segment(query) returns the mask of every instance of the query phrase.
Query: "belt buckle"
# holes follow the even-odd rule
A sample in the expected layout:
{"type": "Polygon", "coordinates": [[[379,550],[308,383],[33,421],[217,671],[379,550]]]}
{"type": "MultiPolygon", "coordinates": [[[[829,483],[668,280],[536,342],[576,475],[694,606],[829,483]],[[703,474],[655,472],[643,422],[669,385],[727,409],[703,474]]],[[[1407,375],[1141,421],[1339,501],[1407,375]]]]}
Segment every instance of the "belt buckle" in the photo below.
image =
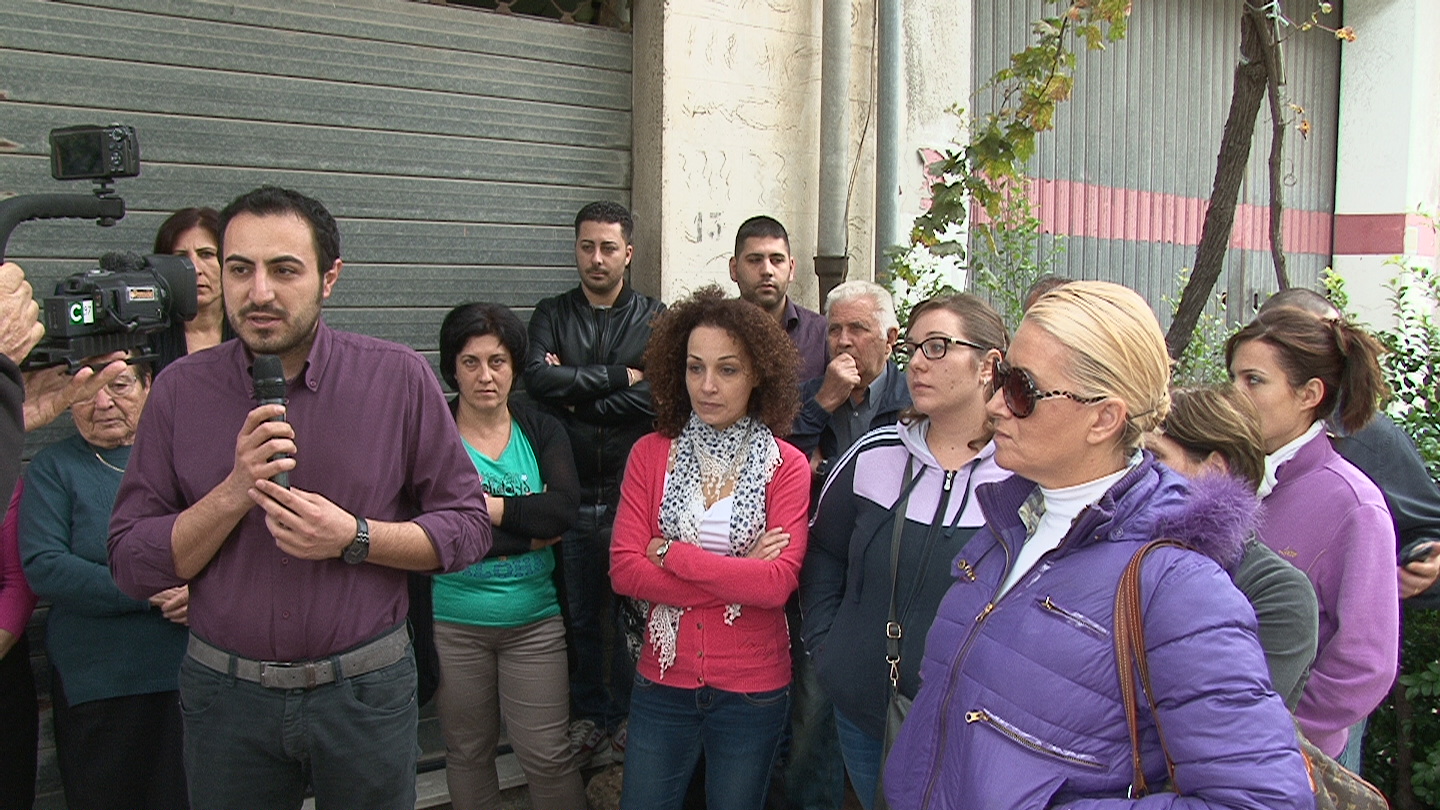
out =
{"type": "Polygon", "coordinates": [[[295,688],[314,689],[318,684],[318,669],[320,665],[316,662],[297,663],[275,662],[261,662],[260,669],[260,685],[269,688],[280,688],[284,689],[295,688]],[[283,674],[302,670],[304,674],[304,684],[297,685],[275,682],[283,677],[283,674]]]}

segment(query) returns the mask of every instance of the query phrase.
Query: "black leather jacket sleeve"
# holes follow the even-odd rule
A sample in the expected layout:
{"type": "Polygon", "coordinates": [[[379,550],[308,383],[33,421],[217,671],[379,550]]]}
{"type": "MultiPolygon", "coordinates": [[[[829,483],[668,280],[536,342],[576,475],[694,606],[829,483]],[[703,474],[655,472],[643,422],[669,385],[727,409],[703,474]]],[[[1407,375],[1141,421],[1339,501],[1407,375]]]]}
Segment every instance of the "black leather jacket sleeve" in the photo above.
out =
{"type": "Polygon", "coordinates": [[[625,425],[654,418],[648,383],[629,384],[627,368],[642,369],[645,347],[650,337],[650,320],[665,309],[662,304],[625,288],[615,306],[602,311],[591,307],[578,290],[539,302],[531,317],[525,371],[526,390],[534,399],[550,407],[569,411],[580,421],[596,425],[625,425]],[[551,365],[545,360],[547,353],[560,358],[562,365],[551,365]]]}
{"type": "MultiPolygon", "coordinates": [[[[551,365],[545,360],[548,353],[564,360],[572,351],[566,353],[564,323],[566,313],[558,305],[561,299],[549,299],[538,304],[529,321],[529,341],[525,369],[526,390],[536,399],[554,407],[570,407],[585,404],[629,386],[625,365],[591,364],[573,364],[551,365]]],[[[577,318],[579,313],[569,313],[577,318]]]]}
{"type": "Polygon", "coordinates": [[[0,502],[0,519],[4,516],[5,507],[19,477],[24,440],[24,425],[23,406],[25,395],[23,378],[17,365],[8,357],[0,356],[0,492],[4,493],[0,502]]]}

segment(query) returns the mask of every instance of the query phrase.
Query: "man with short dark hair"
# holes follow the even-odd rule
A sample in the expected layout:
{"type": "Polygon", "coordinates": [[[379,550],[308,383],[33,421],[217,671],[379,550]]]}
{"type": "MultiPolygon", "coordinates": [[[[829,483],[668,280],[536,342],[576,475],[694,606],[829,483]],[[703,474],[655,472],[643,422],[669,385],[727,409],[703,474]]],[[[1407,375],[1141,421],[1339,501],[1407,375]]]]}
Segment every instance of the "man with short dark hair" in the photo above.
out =
{"type": "Polygon", "coordinates": [[[779,221],[764,215],[752,217],[741,224],[735,237],[735,252],[729,262],[730,277],[738,286],[741,298],[763,309],[780,324],[795,345],[801,360],[798,377],[801,382],[823,375],[826,363],[826,321],[820,314],[796,304],[788,297],[788,290],[795,277],[796,262],[791,254],[788,233],[779,221]]]}
{"type": "Polygon", "coordinates": [[[299,807],[309,783],[320,807],[409,808],[415,804],[416,669],[407,629],[407,571],[459,571],[481,558],[491,543],[483,493],[430,365],[412,349],[327,327],[320,313],[341,272],[338,228],[322,204],[296,192],[265,186],[235,199],[222,214],[222,284],[227,317],[240,339],[179,359],[156,379],[113,511],[108,556],[120,589],[137,599],[188,582],[190,641],[179,679],[185,714],[185,760],[191,803],[206,808],[299,807]],[[256,405],[252,366],[258,353],[279,356],[288,403],[256,405]],[[288,471],[290,489],[270,480],[288,471]]]}
{"type": "Polygon", "coordinates": [[[538,302],[529,322],[529,346],[524,375],[527,392],[565,423],[575,455],[583,495],[577,522],[560,545],[567,605],[566,618],[575,665],[571,675],[572,747],[584,761],[611,742],[617,754],[623,750],[633,664],[626,649],[619,619],[619,602],[608,579],[610,535],[619,498],[619,484],[631,445],[650,430],[655,415],[642,369],[645,348],[651,333],[651,320],[665,308],[659,301],[636,292],[624,280],[633,253],[631,213],[619,203],[600,201],[582,207],[575,220],[575,254],[580,283],[576,289],[538,302]],[[607,680],[605,627],[615,627],[607,680]]]}

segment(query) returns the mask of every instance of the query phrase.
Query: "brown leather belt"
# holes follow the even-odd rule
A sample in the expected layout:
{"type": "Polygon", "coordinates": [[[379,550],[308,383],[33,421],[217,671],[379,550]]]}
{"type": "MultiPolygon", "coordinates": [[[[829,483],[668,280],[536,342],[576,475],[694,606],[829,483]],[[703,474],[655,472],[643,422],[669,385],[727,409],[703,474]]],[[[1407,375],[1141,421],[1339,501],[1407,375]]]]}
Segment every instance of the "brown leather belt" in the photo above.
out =
{"type": "Polygon", "coordinates": [[[196,662],[217,672],[275,689],[310,689],[335,682],[338,677],[355,677],[389,666],[404,657],[410,642],[407,626],[403,624],[379,638],[349,651],[322,660],[292,662],[258,661],[231,654],[204,641],[192,634],[189,639],[187,654],[196,662]]]}

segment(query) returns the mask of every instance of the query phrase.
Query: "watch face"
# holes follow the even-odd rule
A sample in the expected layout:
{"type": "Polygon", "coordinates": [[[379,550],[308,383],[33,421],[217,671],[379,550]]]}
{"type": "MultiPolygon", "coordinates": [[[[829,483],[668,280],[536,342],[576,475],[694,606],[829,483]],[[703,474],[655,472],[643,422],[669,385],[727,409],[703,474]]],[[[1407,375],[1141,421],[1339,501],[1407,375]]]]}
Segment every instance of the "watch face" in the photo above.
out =
{"type": "Polygon", "coordinates": [[[363,542],[358,539],[348,546],[343,555],[344,561],[350,564],[358,564],[364,561],[368,555],[370,546],[368,540],[363,542]]]}

